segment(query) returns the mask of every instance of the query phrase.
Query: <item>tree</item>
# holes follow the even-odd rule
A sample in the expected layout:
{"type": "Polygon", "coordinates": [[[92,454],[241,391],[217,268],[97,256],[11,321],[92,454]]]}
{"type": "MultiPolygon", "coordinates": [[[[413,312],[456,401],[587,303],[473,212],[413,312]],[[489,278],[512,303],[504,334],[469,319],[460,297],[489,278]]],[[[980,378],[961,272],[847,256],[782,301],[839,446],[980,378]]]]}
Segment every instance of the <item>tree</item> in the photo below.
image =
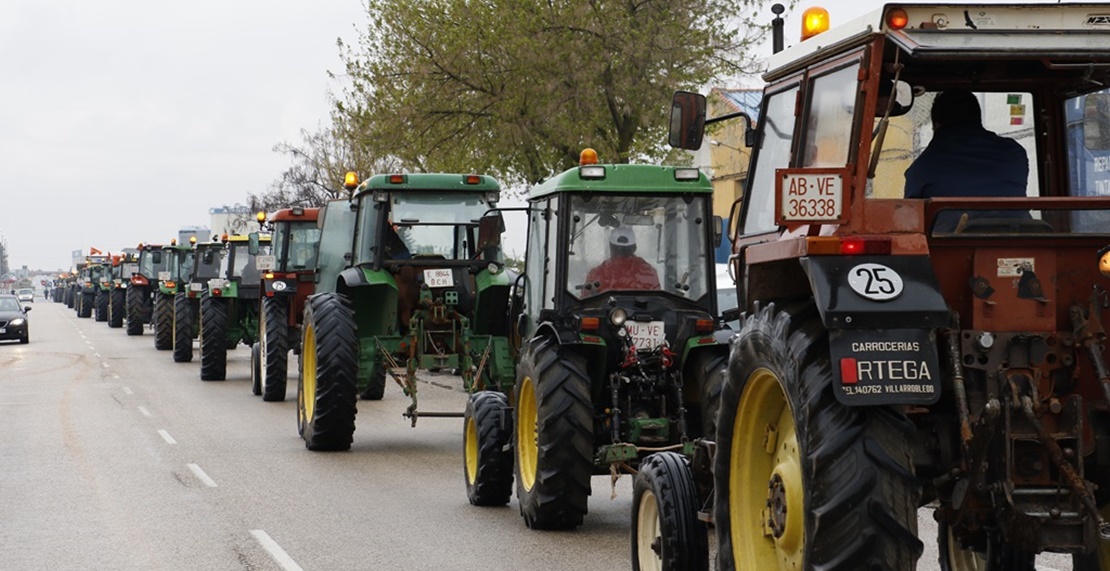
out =
{"type": "Polygon", "coordinates": [[[663,159],[669,152],[664,143],[671,94],[678,88],[696,88],[715,78],[749,72],[753,66],[746,49],[761,38],[766,28],[753,23],[755,0],[576,0],[367,0],[370,25],[356,46],[345,46],[344,60],[350,85],[337,105],[338,115],[351,127],[352,142],[374,155],[395,157],[406,168],[429,171],[490,172],[509,184],[533,183],[575,164],[582,148],[594,147],[604,162],[663,159]]]}

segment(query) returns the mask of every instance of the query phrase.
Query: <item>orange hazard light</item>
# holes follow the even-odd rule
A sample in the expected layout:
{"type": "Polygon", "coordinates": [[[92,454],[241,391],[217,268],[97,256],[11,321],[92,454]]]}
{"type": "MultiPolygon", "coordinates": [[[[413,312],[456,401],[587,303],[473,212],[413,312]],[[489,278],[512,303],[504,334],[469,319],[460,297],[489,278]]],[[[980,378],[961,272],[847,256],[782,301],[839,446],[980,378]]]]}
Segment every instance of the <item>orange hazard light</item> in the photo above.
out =
{"type": "Polygon", "coordinates": [[[815,6],[807,9],[803,12],[802,19],[802,23],[801,40],[805,40],[824,32],[828,30],[830,26],[829,12],[824,8],[815,6]]]}

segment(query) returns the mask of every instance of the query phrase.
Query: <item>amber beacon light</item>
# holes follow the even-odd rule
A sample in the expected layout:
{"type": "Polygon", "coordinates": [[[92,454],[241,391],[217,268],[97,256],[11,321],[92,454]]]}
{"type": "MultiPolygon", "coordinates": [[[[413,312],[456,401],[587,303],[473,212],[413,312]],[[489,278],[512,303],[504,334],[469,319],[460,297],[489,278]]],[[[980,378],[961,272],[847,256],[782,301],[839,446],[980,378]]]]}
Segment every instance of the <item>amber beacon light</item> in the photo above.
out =
{"type": "Polygon", "coordinates": [[[817,35],[828,30],[830,25],[829,14],[825,8],[819,7],[810,7],[803,12],[802,19],[802,24],[801,39],[805,40],[817,35]]]}

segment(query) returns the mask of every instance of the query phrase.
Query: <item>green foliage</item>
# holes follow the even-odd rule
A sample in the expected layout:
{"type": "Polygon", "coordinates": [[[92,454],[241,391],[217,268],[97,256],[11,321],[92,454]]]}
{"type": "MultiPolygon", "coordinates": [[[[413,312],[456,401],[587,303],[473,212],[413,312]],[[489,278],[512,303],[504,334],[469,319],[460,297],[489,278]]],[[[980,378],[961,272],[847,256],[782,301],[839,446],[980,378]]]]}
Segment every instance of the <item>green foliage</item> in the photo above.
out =
{"type": "Polygon", "coordinates": [[[652,0],[615,2],[610,0],[368,0],[369,25],[357,46],[346,46],[344,58],[350,86],[337,106],[336,122],[349,126],[350,144],[375,157],[395,157],[406,170],[491,173],[507,184],[532,183],[576,164],[581,148],[594,147],[603,162],[657,162],[669,156],[664,142],[671,94],[677,89],[695,89],[712,80],[753,70],[746,51],[766,30],[752,21],[758,0],[652,0]]]}

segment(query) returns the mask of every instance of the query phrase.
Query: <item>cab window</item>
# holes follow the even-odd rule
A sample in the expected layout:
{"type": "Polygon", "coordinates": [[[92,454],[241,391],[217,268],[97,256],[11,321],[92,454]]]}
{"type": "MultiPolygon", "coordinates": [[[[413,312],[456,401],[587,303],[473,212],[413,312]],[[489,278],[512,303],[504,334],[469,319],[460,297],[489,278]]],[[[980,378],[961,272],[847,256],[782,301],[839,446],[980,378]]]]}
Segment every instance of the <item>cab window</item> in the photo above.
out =
{"type": "Polygon", "coordinates": [[[765,98],[760,125],[760,139],[757,145],[755,162],[749,186],[749,196],[742,230],[742,234],[756,234],[777,230],[774,217],[775,169],[789,167],[795,122],[795,104],[799,87],[795,85],[787,90],[769,94],[765,98]]]}

